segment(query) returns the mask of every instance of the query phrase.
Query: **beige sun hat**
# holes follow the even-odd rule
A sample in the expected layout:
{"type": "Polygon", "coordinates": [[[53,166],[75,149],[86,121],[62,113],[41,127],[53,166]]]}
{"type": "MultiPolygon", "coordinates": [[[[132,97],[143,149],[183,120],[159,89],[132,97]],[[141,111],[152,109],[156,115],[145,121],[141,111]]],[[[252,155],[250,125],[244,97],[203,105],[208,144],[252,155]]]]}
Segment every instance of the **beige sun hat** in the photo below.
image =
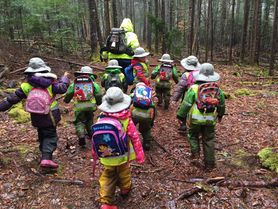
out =
{"type": "Polygon", "coordinates": [[[214,71],[214,68],[212,64],[208,63],[203,63],[201,66],[201,67],[200,71],[196,74],[194,76],[195,80],[198,81],[211,82],[215,82],[219,80],[220,79],[220,75],[214,71]]]}
{"type": "Polygon", "coordinates": [[[41,58],[37,57],[34,57],[30,59],[29,62],[27,69],[23,72],[26,73],[34,73],[49,72],[47,73],[51,72],[51,68],[47,66],[43,60],[41,58]]]}
{"type": "Polygon", "coordinates": [[[121,65],[120,67],[117,60],[113,59],[108,62],[108,67],[107,65],[106,69],[122,69],[121,65]]]}
{"type": "Polygon", "coordinates": [[[169,54],[163,54],[160,60],[159,58],[158,61],[163,62],[171,63],[175,61],[171,60],[171,58],[169,54]]]}
{"type": "Polygon", "coordinates": [[[133,57],[136,58],[136,57],[139,58],[145,57],[149,55],[150,53],[145,51],[144,48],[140,47],[139,47],[135,49],[133,57]]]}
{"type": "Polygon", "coordinates": [[[114,113],[119,112],[128,108],[130,108],[129,107],[131,103],[131,97],[128,95],[124,94],[120,88],[118,87],[110,87],[106,92],[102,99],[102,104],[99,106],[98,107],[101,111],[109,113],[114,113]]]}
{"type": "Polygon", "coordinates": [[[181,62],[181,64],[186,70],[191,71],[196,70],[200,70],[201,65],[198,60],[198,58],[192,55],[188,57],[183,59],[184,60],[181,60],[180,64],[181,62]]]}
{"type": "Polygon", "coordinates": [[[81,67],[80,71],[78,71],[74,72],[74,75],[77,76],[82,74],[93,75],[96,80],[97,76],[97,75],[93,73],[93,69],[91,67],[87,66],[82,66],[84,67],[81,67]]]}

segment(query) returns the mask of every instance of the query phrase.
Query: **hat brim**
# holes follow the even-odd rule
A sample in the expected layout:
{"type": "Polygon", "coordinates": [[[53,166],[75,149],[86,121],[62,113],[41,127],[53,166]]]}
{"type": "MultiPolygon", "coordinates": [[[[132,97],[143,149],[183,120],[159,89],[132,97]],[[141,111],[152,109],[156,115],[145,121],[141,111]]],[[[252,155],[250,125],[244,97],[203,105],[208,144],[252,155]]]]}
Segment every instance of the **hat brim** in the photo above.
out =
{"type": "Polygon", "coordinates": [[[111,105],[107,102],[105,98],[107,96],[104,96],[102,100],[102,103],[99,107],[98,105],[98,109],[99,109],[104,112],[110,113],[114,113],[119,112],[128,108],[129,108],[129,107],[131,103],[131,97],[125,94],[124,93],[124,97],[123,101],[115,104],[111,105]]]}
{"type": "Polygon", "coordinates": [[[43,66],[45,67],[41,67],[37,69],[31,68],[33,67],[29,67],[23,72],[26,73],[32,73],[47,72],[51,72],[51,68],[47,66],[43,66]]]}
{"type": "Polygon", "coordinates": [[[122,69],[122,66],[108,66],[106,67],[104,68],[106,69],[122,69]]]}
{"type": "Polygon", "coordinates": [[[189,71],[198,70],[202,69],[201,68],[201,64],[198,62],[196,66],[190,65],[188,65],[186,61],[187,61],[186,57],[185,59],[181,60],[181,62],[180,62],[183,68],[184,68],[189,71]]]}
{"type": "Polygon", "coordinates": [[[162,62],[166,62],[171,63],[175,61],[173,60],[168,60],[158,59],[158,61],[162,62]]]}
{"type": "Polygon", "coordinates": [[[81,74],[86,75],[93,75],[95,79],[99,77],[95,74],[93,73],[86,73],[79,71],[75,71],[77,72],[74,72],[75,77],[77,75],[83,75],[81,74]]]}
{"type": "Polygon", "coordinates": [[[135,57],[140,58],[145,57],[149,55],[150,53],[149,52],[145,52],[145,53],[138,55],[133,55],[134,58],[137,58],[135,57]]]}
{"type": "Polygon", "coordinates": [[[209,76],[205,76],[204,74],[199,74],[201,73],[196,74],[195,79],[197,81],[211,82],[215,82],[219,80],[220,79],[220,75],[218,73],[214,72],[214,74],[209,76]]]}

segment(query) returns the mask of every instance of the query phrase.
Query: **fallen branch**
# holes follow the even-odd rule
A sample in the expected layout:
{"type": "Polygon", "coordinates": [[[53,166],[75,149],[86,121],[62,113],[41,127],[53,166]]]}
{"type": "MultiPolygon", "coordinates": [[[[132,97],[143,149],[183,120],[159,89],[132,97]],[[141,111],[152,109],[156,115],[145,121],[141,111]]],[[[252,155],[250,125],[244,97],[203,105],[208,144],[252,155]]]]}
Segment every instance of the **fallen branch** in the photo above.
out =
{"type": "Polygon", "coordinates": [[[241,181],[237,180],[237,181],[230,180],[224,181],[218,184],[218,186],[225,186],[242,187],[247,187],[264,188],[269,188],[278,187],[278,178],[275,178],[270,181],[262,181],[264,180],[258,181],[241,181]]]}
{"type": "Polygon", "coordinates": [[[25,70],[26,69],[28,68],[26,67],[22,67],[24,68],[20,68],[16,70],[9,73],[10,74],[14,74],[25,70]]]}
{"type": "Polygon", "coordinates": [[[83,186],[84,184],[84,182],[80,180],[76,180],[64,179],[50,179],[49,182],[54,183],[60,183],[70,185],[78,185],[83,186]]]}
{"type": "Polygon", "coordinates": [[[162,150],[167,153],[171,155],[173,154],[171,153],[163,146],[154,138],[153,139],[162,150]]]}

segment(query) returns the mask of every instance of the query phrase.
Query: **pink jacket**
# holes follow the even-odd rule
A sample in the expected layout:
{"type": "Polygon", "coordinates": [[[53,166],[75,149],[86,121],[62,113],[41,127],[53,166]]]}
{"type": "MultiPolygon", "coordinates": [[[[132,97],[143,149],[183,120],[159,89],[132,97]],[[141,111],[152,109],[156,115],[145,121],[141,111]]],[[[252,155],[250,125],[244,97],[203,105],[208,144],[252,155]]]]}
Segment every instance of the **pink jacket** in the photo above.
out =
{"type": "Polygon", "coordinates": [[[131,113],[129,109],[127,109],[120,112],[114,113],[103,113],[108,116],[114,117],[121,120],[129,119],[128,125],[127,128],[127,134],[130,139],[134,149],[136,157],[136,162],[142,164],[144,161],[144,153],[142,145],[140,141],[139,134],[131,118],[131,113]]]}

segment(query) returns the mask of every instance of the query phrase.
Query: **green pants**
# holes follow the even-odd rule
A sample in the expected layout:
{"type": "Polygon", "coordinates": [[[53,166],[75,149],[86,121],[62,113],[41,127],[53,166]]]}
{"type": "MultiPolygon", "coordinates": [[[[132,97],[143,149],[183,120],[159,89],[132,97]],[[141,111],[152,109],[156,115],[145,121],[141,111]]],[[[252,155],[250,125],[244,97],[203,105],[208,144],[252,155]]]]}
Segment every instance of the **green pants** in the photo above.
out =
{"type": "Polygon", "coordinates": [[[201,125],[191,124],[188,130],[188,139],[190,146],[192,154],[198,154],[200,151],[200,141],[199,137],[201,134],[201,138],[203,146],[204,156],[204,160],[205,166],[214,166],[215,162],[215,147],[214,149],[215,143],[214,145],[215,137],[215,126],[211,125],[201,125]]]}
{"type": "Polygon", "coordinates": [[[91,127],[93,123],[94,111],[75,111],[75,117],[74,122],[73,122],[75,127],[76,133],[79,139],[80,138],[85,138],[85,137],[87,134],[90,138],[92,135],[91,127]]]}
{"type": "Polygon", "coordinates": [[[152,140],[151,130],[153,122],[152,118],[146,119],[136,117],[132,116],[132,119],[135,125],[139,124],[139,131],[141,134],[143,138],[143,144],[148,143],[152,140]]]}
{"type": "Polygon", "coordinates": [[[157,86],[155,90],[156,94],[156,96],[158,99],[158,104],[161,105],[164,101],[164,105],[167,109],[169,107],[170,97],[171,97],[170,90],[172,89],[168,88],[161,88],[157,86]]]}

